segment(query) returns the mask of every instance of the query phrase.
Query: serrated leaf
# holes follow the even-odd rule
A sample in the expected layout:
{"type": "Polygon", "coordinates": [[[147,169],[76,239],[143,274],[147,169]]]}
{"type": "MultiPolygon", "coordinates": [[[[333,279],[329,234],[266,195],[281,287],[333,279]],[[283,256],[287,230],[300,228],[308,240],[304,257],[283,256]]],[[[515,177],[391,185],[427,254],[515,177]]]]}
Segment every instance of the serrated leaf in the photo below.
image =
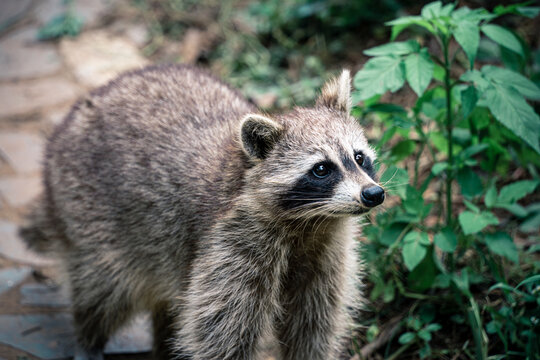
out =
{"type": "Polygon", "coordinates": [[[456,40],[463,49],[469,60],[469,65],[472,70],[473,67],[477,52],[480,40],[480,35],[479,28],[476,22],[471,21],[467,20],[462,20],[457,23],[453,33],[456,40]]]}
{"type": "Polygon", "coordinates": [[[498,84],[494,84],[485,91],[485,104],[490,110],[495,118],[518,136],[524,140],[535,150],[540,153],[539,135],[540,133],[540,117],[536,114],[532,108],[514,88],[509,88],[498,84]]]}
{"type": "Polygon", "coordinates": [[[364,53],[369,56],[377,56],[396,55],[396,56],[409,54],[420,50],[420,46],[416,40],[410,40],[405,42],[393,42],[382,45],[365,50],[364,53]]]}
{"type": "Polygon", "coordinates": [[[508,204],[513,203],[519,200],[527,195],[531,193],[536,189],[540,182],[536,180],[521,180],[508,185],[504,186],[501,190],[497,199],[497,204],[508,204]]]}
{"type": "Polygon", "coordinates": [[[488,88],[490,84],[489,82],[483,75],[480,71],[476,70],[470,70],[466,72],[460,77],[460,80],[474,83],[474,84],[479,92],[483,92],[488,88]]]}
{"type": "Polygon", "coordinates": [[[411,87],[419,97],[422,95],[430,83],[433,76],[434,65],[427,52],[424,48],[420,53],[414,53],[407,56],[405,60],[406,77],[408,82],[411,87]]]}
{"type": "Polygon", "coordinates": [[[383,94],[387,91],[393,92],[399,89],[403,86],[405,79],[405,75],[404,64],[400,57],[388,56],[383,56],[370,59],[365,65],[354,77],[354,87],[360,91],[360,100],[364,100],[379,94],[383,94]]]}
{"type": "Polygon", "coordinates": [[[483,237],[490,251],[498,255],[503,256],[516,263],[520,262],[519,261],[518,250],[511,237],[507,233],[502,232],[498,232],[491,234],[487,234],[483,237]]]}
{"type": "Polygon", "coordinates": [[[476,213],[469,211],[463,211],[458,218],[460,225],[465,235],[468,235],[476,233],[482,230],[486,227],[490,225],[495,225],[499,223],[498,219],[493,213],[485,211],[484,212],[476,213]]]}
{"type": "Polygon", "coordinates": [[[521,94],[527,98],[535,100],[540,100],[540,89],[530,80],[518,73],[507,69],[489,65],[482,67],[481,72],[487,79],[495,82],[507,87],[511,86],[517,90],[521,94]]]}
{"type": "Polygon", "coordinates": [[[523,50],[521,45],[519,41],[514,34],[510,31],[500,26],[492,24],[486,24],[481,27],[482,32],[489,38],[500,45],[505,47],[523,56],[523,50]]]}
{"type": "Polygon", "coordinates": [[[475,87],[471,85],[461,92],[462,112],[463,119],[466,119],[471,113],[476,105],[478,101],[478,92],[475,87]]]}
{"type": "Polygon", "coordinates": [[[425,256],[427,252],[426,246],[429,245],[429,240],[426,233],[410,232],[403,238],[404,244],[402,248],[402,254],[404,261],[406,267],[411,271],[422,261],[425,256]]]}
{"type": "Polygon", "coordinates": [[[442,231],[434,235],[434,241],[435,245],[441,249],[442,251],[451,253],[456,249],[457,245],[457,237],[453,231],[449,227],[441,230],[442,231]]]}

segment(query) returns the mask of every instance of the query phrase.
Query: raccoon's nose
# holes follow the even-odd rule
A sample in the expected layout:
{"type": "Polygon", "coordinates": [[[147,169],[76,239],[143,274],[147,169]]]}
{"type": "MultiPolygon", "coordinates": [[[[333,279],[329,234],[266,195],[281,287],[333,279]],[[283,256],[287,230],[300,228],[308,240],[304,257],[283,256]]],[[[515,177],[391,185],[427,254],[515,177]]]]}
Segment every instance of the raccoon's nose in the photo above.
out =
{"type": "Polygon", "coordinates": [[[384,191],[381,187],[377,186],[373,186],[366,189],[363,189],[361,193],[361,199],[363,204],[367,207],[374,207],[380,204],[384,201],[385,195],[384,191]]]}

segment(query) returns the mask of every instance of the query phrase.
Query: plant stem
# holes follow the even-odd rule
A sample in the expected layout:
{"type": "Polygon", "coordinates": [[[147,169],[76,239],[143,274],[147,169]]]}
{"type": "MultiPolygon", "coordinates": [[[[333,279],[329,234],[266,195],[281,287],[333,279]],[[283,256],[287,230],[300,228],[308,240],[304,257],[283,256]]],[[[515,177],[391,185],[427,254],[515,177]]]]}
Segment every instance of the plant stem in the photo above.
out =
{"type": "Polygon", "coordinates": [[[447,171],[446,184],[447,217],[446,222],[448,227],[452,227],[452,193],[453,167],[453,145],[452,132],[453,126],[452,107],[451,90],[450,67],[450,62],[448,54],[449,49],[449,38],[442,38],[444,57],[445,77],[444,81],[446,94],[446,103],[447,107],[446,120],[446,124],[448,147],[448,162],[449,166],[447,171]]]}

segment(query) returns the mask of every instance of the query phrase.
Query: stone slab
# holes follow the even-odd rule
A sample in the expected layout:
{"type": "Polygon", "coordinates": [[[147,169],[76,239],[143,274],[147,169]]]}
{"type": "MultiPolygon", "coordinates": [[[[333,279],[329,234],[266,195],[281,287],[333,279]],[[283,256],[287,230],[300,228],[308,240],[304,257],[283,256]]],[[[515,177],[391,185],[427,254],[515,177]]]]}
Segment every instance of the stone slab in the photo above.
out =
{"type": "Polygon", "coordinates": [[[70,300],[68,294],[59,286],[40,283],[30,283],[28,284],[24,284],[20,289],[21,298],[20,303],[26,306],[34,306],[55,308],[62,307],[68,307],[70,304],[70,300]]]}
{"type": "Polygon", "coordinates": [[[32,269],[28,267],[22,267],[18,268],[8,268],[0,270],[0,294],[4,293],[13,287],[19,284],[31,273],[32,269]]]}
{"type": "Polygon", "coordinates": [[[11,34],[0,41],[0,80],[7,80],[26,79],[50,75],[60,70],[62,66],[62,62],[54,45],[51,43],[38,42],[36,38],[38,30],[38,27],[30,26],[15,31],[11,34]]]}
{"type": "Polygon", "coordinates": [[[56,264],[56,261],[41,256],[29,250],[24,243],[18,234],[18,229],[15,224],[5,221],[0,221],[0,255],[22,263],[39,266],[56,264]]]}
{"type": "MultiPolygon", "coordinates": [[[[0,315],[0,329],[10,329],[10,331],[0,331],[0,343],[8,345],[27,352],[44,360],[73,357],[75,348],[75,338],[71,315],[67,313],[59,313],[55,314],[21,315],[0,315]]],[[[105,349],[105,354],[121,354],[147,352],[151,350],[151,343],[150,326],[147,317],[139,317],[132,325],[123,329],[110,340],[105,349]]]]}
{"type": "Polygon", "coordinates": [[[115,77],[119,74],[126,71],[143,67],[149,62],[140,55],[137,48],[129,41],[121,37],[112,36],[104,31],[94,31],[81,34],[78,38],[73,39],[63,38],[60,44],[60,51],[66,62],[81,83],[90,87],[96,87],[104,84],[115,77]]]}
{"type": "Polygon", "coordinates": [[[0,179],[0,194],[12,207],[19,208],[28,204],[42,192],[42,185],[41,178],[38,176],[27,177],[29,176],[7,176],[0,179]]]}
{"type": "Polygon", "coordinates": [[[2,155],[8,162],[13,169],[18,173],[29,173],[41,171],[41,164],[43,157],[43,152],[44,142],[42,138],[36,135],[24,132],[2,132],[0,135],[0,151],[2,155]]]}
{"type": "Polygon", "coordinates": [[[21,19],[28,10],[31,4],[31,0],[2,0],[0,3],[0,32],[9,27],[21,19]]]}
{"type": "Polygon", "coordinates": [[[40,111],[47,107],[73,102],[78,94],[78,89],[76,85],[69,81],[61,77],[53,77],[44,79],[32,80],[14,84],[8,83],[0,84],[0,117],[8,117],[35,113],[40,111]]]}

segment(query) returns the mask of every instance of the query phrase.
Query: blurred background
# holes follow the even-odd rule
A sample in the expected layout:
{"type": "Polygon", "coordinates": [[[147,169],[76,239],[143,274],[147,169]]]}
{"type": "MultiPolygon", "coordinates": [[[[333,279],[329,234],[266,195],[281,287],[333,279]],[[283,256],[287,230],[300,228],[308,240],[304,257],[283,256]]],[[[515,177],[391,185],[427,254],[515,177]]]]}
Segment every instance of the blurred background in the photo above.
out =
{"type": "MultiPolygon", "coordinates": [[[[41,190],[40,170],[45,139],[55,125],[60,122],[78,97],[125,71],[156,63],[186,63],[204,67],[243,93],[248,99],[267,112],[284,111],[294,106],[312,104],[323,82],[343,68],[349,68],[354,75],[369,58],[362,51],[389,41],[391,29],[383,23],[397,17],[418,13],[428,1],[368,0],[264,0],[1,0],[0,5],[0,359],[52,359],[69,357],[73,350],[73,338],[65,292],[57,284],[57,274],[51,261],[28,252],[17,235],[16,228],[31,201],[41,190]]],[[[366,288],[369,296],[375,285],[376,290],[361,329],[351,343],[350,357],[361,350],[367,358],[383,358],[401,348],[394,338],[401,323],[402,331],[410,326],[408,315],[414,312],[414,301],[405,296],[398,302],[397,288],[384,289],[370,278],[366,288]],[[363,347],[376,339],[380,342],[371,348],[363,347]]],[[[502,64],[516,68],[538,84],[540,80],[540,24],[538,19],[504,16],[498,22],[518,33],[527,55],[520,59],[488,39],[482,39],[478,52],[478,62],[502,64]]],[[[115,358],[137,359],[148,358],[149,342],[145,317],[109,343],[108,352],[115,358]]],[[[397,103],[404,107],[412,106],[417,98],[407,85],[399,91],[385,95],[379,100],[397,103]]],[[[410,28],[398,38],[412,38],[435,53],[440,50],[437,42],[410,28]]],[[[364,124],[371,142],[376,143],[386,131],[385,127],[367,117],[364,124]]],[[[438,349],[465,347],[468,336],[453,335],[452,340],[438,339],[438,349]]],[[[492,8],[512,1],[469,0],[456,2],[461,6],[492,8]]],[[[514,180],[527,177],[526,172],[516,172],[520,165],[506,166],[514,180]]],[[[450,351],[447,358],[470,358],[466,351],[450,351]]],[[[418,358],[419,353],[409,349],[408,358],[418,358]]],[[[445,358],[444,352],[425,357],[445,358]]],[[[388,142],[387,151],[398,142],[388,142]]],[[[457,319],[453,331],[460,328],[457,319]]],[[[433,164],[424,163],[421,170],[433,164]]]]}

